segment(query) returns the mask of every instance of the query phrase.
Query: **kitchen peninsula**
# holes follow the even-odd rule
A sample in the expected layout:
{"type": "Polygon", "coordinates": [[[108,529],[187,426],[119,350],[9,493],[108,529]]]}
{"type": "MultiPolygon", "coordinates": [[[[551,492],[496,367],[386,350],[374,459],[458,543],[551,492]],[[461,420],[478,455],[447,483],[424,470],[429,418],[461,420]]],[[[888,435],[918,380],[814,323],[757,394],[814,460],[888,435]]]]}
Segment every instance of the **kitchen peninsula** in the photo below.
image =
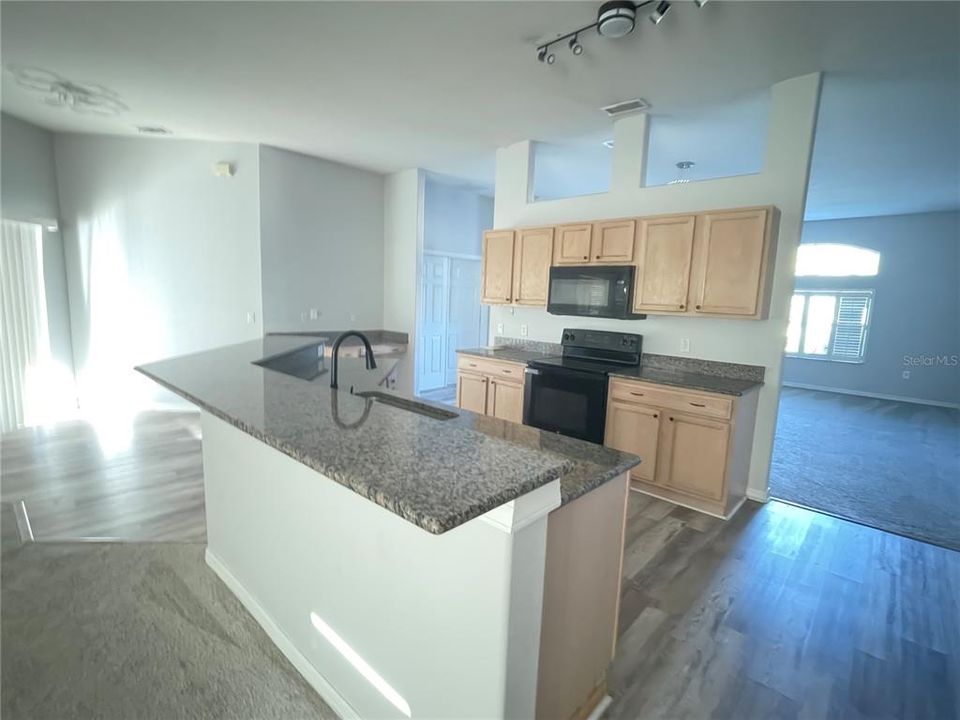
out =
{"type": "Polygon", "coordinates": [[[463,717],[560,718],[586,714],[602,698],[616,633],[628,471],[639,462],[637,456],[495,418],[412,401],[396,383],[403,363],[412,361],[398,344],[377,355],[377,369],[366,370],[360,357],[341,355],[338,390],[330,388],[324,343],[308,336],[272,335],[259,340],[145,365],[138,370],[201,408],[208,540],[207,560],[304,676],[342,717],[463,717]]]}

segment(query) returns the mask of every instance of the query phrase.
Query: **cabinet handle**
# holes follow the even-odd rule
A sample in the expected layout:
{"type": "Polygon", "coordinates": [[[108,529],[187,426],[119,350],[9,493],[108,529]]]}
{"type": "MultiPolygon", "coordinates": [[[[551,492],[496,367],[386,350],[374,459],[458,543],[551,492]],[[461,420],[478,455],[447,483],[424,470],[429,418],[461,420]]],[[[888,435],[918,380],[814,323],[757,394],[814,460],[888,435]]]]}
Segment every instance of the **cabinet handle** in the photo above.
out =
{"type": "Polygon", "coordinates": [[[506,300],[505,301],[509,302],[510,300],[510,298],[508,297],[504,299],[506,300]]]}
{"type": "Polygon", "coordinates": [[[602,256],[598,255],[597,254],[596,259],[600,260],[598,259],[601,259],[601,257],[602,256]]]}
{"type": "Polygon", "coordinates": [[[702,408],[707,406],[705,404],[690,402],[689,404],[692,406],[702,408]]]}
{"type": "Polygon", "coordinates": [[[682,310],[685,309],[685,305],[684,304],[680,304],[678,308],[682,310]]]}
{"type": "Polygon", "coordinates": [[[477,364],[475,363],[468,363],[469,367],[477,367],[477,364]]]}
{"type": "Polygon", "coordinates": [[[674,418],[672,417],[668,417],[669,421],[673,422],[674,420],[674,418]]]}
{"type": "Polygon", "coordinates": [[[641,393],[630,391],[630,394],[634,396],[640,397],[644,397],[644,393],[641,393]]]}
{"type": "Polygon", "coordinates": [[[652,417],[654,418],[658,418],[660,416],[656,413],[654,413],[652,417]]]}
{"type": "Polygon", "coordinates": [[[590,258],[587,256],[583,256],[584,261],[585,260],[587,260],[590,258]]]}
{"type": "Polygon", "coordinates": [[[695,310],[696,308],[697,310],[701,309],[701,304],[700,306],[699,304],[695,306],[695,310]]]}

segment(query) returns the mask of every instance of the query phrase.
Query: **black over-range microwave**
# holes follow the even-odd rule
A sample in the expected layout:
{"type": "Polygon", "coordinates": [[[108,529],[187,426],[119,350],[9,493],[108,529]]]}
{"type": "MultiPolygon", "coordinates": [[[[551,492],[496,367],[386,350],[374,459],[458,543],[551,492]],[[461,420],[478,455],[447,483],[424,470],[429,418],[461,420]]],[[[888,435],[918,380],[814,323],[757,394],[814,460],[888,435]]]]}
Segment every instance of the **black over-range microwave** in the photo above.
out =
{"type": "Polygon", "coordinates": [[[547,308],[548,312],[558,315],[624,319],[643,319],[645,315],[632,313],[632,300],[635,267],[631,265],[615,266],[555,266],[550,268],[550,277],[547,308]]]}

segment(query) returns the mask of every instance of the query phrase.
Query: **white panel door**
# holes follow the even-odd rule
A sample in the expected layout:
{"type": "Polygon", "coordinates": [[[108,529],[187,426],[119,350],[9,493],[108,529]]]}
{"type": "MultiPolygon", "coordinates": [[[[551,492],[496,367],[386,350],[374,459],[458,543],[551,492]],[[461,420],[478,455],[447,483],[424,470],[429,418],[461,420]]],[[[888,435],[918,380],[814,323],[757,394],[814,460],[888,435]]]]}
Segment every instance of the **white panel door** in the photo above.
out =
{"type": "Polygon", "coordinates": [[[446,367],[447,319],[449,288],[448,276],[449,262],[448,258],[424,253],[423,258],[421,295],[422,299],[421,318],[418,329],[418,378],[417,387],[419,392],[440,388],[446,384],[446,367]]]}
{"type": "Polygon", "coordinates": [[[480,259],[450,258],[449,287],[448,339],[446,363],[446,385],[455,384],[457,379],[457,361],[456,350],[480,346],[486,344],[486,309],[480,303],[481,264],[480,259]]]}

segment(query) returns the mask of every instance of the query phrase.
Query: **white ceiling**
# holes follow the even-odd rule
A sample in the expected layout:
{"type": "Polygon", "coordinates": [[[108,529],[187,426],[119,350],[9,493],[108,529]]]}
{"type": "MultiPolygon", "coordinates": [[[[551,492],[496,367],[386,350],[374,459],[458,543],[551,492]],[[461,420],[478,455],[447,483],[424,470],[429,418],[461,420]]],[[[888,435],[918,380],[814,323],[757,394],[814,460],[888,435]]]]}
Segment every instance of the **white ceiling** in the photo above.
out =
{"type": "Polygon", "coordinates": [[[526,138],[555,142],[609,133],[609,123],[598,107],[641,95],[659,116],[678,116],[756,94],[778,81],[817,70],[828,71],[810,195],[811,215],[838,213],[876,214],[869,208],[939,208],[946,200],[942,187],[957,187],[960,2],[738,2],[715,0],[699,11],[691,2],[679,2],[659,27],[643,21],[633,35],[614,41],[588,36],[584,55],[576,59],[560,48],[555,66],[546,67],[534,59],[535,42],[591,21],[598,3],[560,2],[64,3],[2,3],[2,63],[38,66],[76,81],[102,84],[118,93],[131,110],[117,118],[88,117],[46,106],[3,74],[3,110],[53,130],[132,134],[136,125],[163,125],[181,137],[266,143],[384,172],[415,166],[480,183],[492,181],[495,148],[526,138]],[[885,197],[874,192],[879,177],[893,189],[885,197]]]}

